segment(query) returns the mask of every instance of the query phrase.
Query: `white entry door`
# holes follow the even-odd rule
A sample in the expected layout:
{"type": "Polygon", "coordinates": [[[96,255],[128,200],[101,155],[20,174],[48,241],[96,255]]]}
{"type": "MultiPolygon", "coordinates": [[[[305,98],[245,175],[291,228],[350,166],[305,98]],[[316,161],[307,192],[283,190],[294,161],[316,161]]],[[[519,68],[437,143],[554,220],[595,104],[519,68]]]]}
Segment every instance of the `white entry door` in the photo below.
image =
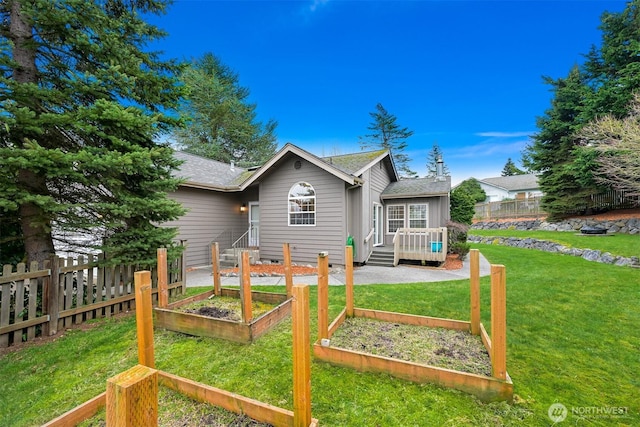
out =
{"type": "Polygon", "coordinates": [[[255,247],[259,247],[259,223],[260,213],[259,202],[250,202],[249,205],[249,246],[255,247]]]}
{"type": "Polygon", "coordinates": [[[374,203],[373,208],[373,227],[374,231],[373,240],[373,246],[379,246],[383,244],[383,208],[381,204],[374,203]]]}

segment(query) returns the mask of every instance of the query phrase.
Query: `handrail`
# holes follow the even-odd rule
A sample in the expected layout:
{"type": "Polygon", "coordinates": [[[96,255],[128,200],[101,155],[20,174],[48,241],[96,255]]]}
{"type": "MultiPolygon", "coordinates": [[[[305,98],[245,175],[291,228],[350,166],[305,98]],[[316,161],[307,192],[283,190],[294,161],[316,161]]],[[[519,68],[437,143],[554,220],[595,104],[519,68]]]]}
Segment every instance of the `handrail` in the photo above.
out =
{"type": "Polygon", "coordinates": [[[364,241],[365,245],[372,237],[375,231],[375,228],[372,228],[368,235],[365,237],[364,241]]]}
{"type": "Polygon", "coordinates": [[[237,240],[232,243],[232,248],[235,249],[236,249],[237,244],[242,240],[249,234],[250,230],[251,229],[247,229],[247,231],[240,236],[237,240]]]}
{"type": "Polygon", "coordinates": [[[396,231],[394,236],[392,242],[395,244],[399,234],[401,230],[401,228],[398,228],[396,231]]]}

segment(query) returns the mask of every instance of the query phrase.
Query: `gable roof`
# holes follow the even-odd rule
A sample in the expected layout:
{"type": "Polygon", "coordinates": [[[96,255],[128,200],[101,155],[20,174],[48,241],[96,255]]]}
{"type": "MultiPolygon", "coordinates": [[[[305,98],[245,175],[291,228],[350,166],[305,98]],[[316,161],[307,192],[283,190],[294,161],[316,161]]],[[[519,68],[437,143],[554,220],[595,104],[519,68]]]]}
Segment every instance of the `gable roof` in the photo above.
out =
{"type": "Polygon", "coordinates": [[[221,191],[233,191],[239,189],[239,183],[235,182],[240,178],[245,177],[241,182],[246,180],[246,175],[249,171],[242,168],[207,158],[179,151],[175,151],[174,157],[183,162],[176,173],[175,176],[187,180],[180,185],[191,187],[207,189],[213,189],[221,191]]]}
{"type": "Polygon", "coordinates": [[[327,163],[345,172],[355,176],[359,176],[374,165],[381,161],[387,161],[388,165],[393,177],[398,181],[398,176],[389,150],[382,149],[380,150],[339,155],[323,157],[321,159],[327,163]]]}
{"type": "Polygon", "coordinates": [[[403,179],[389,184],[381,194],[380,198],[384,200],[393,199],[419,197],[447,196],[451,188],[451,176],[444,176],[442,180],[437,180],[433,177],[425,178],[403,179]]]}
{"type": "MultiPolygon", "coordinates": [[[[312,154],[292,144],[288,143],[280,150],[273,157],[257,170],[254,174],[241,184],[241,189],[245,189],[256,181],[267,172],[282,159],[289,154],[293,154],[298,156],[333,175],[352,185],[358,184],[362,184],[362,180],[348,171],[346,166],[343,165],[344,169],[328,162],[323,159],[312,154]]],[[[346,164],[352,162],[343,162],[346,164]]]]}
{"type": "Polygon", "coordinates": [[[509,191],[539,189],[538,178],[535,174],[526,174],[522,175],[504,176],[483,179],[478,181],[478,182],[503,189],[509,191]]]}

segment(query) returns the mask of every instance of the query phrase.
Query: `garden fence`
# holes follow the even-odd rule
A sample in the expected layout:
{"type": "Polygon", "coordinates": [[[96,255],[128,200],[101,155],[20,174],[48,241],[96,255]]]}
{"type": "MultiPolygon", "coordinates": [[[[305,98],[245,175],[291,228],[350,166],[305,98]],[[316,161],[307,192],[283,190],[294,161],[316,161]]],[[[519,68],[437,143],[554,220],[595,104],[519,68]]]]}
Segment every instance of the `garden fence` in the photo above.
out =
{"type": "MultiPolygon", "coordinates": [[[[94,318],[107,317],[135,309],[134,271],[144,268],[133,265],[103,266],[104,255],[73,258],[62,258],[55,256],[41,264],[34,262],[28,265],[21,263],[16,266],[4,265],[0,279],[0,348],[5,347],[42,336],[55,335],[59,330],[83,323],[94,318]]],[[[183,255],[175,260],[167,262],[167,281],[170,294],[182,293],[186,285],[186,271],[183,255]]],[[[157,301],[158,272],[154,267],[152,271],[153,292],[157,301]]]]}

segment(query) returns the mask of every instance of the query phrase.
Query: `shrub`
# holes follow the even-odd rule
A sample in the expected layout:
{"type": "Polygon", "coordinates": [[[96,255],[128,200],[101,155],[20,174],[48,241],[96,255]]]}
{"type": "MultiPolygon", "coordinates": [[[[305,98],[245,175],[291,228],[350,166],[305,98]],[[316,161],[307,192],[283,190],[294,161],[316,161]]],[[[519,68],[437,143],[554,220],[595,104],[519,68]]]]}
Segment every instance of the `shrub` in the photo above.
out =
{"type": "Polygon", "coordinates": [[[464,259],[469,252],[470,250],[470,244],[469,244],[465,242],[456,242],[452,245],[451,249],[451,253],[456,254],[457,254],[460,260],[464,260],[464,259]]]}

